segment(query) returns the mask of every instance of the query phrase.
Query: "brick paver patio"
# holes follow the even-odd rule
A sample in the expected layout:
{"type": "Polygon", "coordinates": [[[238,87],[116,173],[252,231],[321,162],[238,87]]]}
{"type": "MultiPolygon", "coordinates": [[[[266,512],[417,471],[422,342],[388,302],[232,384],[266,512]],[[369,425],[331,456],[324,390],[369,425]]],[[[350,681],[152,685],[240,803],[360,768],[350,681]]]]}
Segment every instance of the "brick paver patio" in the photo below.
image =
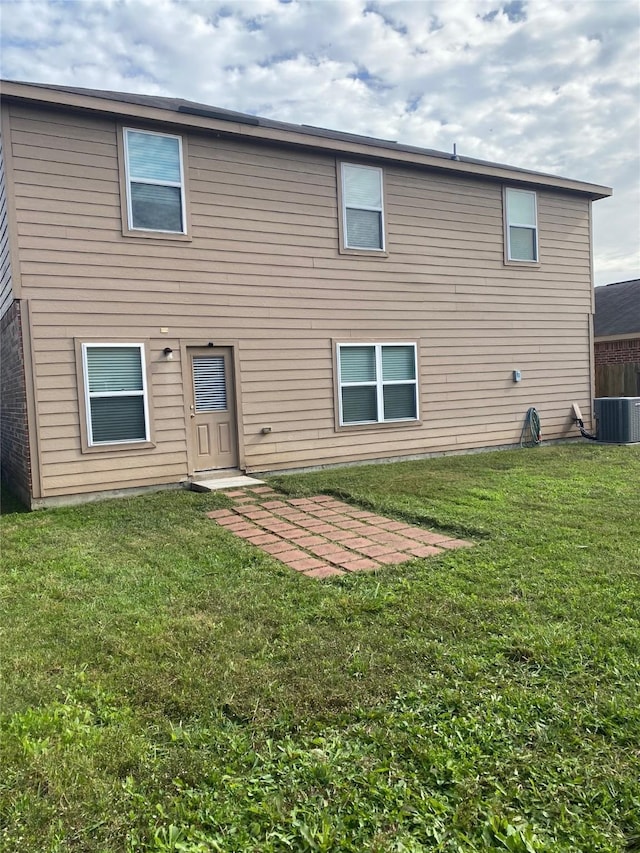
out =
{"type": "Polygon", "coordinates": [[[234,501],[233,507],[207,513],[209,518],[292,568],[310,577],[321,578],[353,572],[372,571],[384,565],[401,563],[412,559],[435,556],[448,549],[472,546],[471,542],[436,533],[359,509],[327,495],[287,499],[267,486],[230,490],[225,494],[234,501]]]}

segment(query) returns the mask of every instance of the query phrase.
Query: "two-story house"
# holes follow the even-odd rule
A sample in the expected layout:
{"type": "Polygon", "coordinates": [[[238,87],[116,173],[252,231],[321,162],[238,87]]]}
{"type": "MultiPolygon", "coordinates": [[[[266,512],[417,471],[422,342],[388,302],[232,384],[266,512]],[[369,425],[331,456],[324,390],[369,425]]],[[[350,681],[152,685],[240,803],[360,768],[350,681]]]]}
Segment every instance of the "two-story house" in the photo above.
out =
{"type": "Polygon", "coordinates": [[[367,137],[272,121],[175,99],[5,81],[2,88],[2,446],[4,475],[32,507],[149,487],[185,483],[215,468],[264,472],[518,444],[525,412],[533,405],[540,412],[545,440],[574,436],[570,403],[589,413],[593,394],[591,201],[611,195],[606,187],[367,137]]]}

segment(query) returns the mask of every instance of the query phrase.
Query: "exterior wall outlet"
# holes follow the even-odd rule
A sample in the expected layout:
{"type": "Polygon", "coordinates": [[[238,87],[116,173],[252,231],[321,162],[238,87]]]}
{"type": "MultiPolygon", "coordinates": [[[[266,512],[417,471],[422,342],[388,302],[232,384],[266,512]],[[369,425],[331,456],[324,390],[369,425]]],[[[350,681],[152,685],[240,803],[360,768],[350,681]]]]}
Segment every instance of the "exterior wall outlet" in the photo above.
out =
{"type": "Polygon", "coordinates": [[[521,371],[519,370],[514,370],[513,373],[513,381],[517,383],[521,381],[522,377],[521,371]]]}

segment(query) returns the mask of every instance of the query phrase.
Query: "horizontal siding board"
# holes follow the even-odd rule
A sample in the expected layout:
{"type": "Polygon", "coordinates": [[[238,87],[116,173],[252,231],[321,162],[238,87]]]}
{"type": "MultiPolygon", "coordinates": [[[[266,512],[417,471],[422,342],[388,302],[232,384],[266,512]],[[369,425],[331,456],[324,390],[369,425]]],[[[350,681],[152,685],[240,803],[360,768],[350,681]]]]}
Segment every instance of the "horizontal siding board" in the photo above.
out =
{"type": "Polygon", "coordinates": [[[47,477],[45,497],[53,496],[57,494],[71,494],[125,488],[132,488],[137,486],[179,482],[184,476],[184,463],[174,461],[174,456],[160,463],[152,463],[142,467],[123,467],[120,459],[115,460],[113,469],[85,470],[81,478],[71,479],[67,473],[55,474],[47,477]]]}
{"type": "Polygon", "coordinates": [[[12,142],[14,154],[26,157],[43,156],[54,161],[61,151],[73,158],[70,162],[74,162],[80,159],[84,162],[86,157],[92,159],[97,155],[112,159],[116,153],[116,135],[115,130],[108,135],[103,132],[99,134],[94,134],[89,138],[83,138],[76,135],[64,137],[64,141],[61,146],[60,134],[51,134],[47,128],[46,132],[26,131],[12,126],[12,142]]]}
{"type": "Polygon", "coordinates": [[[59,274],[39,275],[29,273],[24,276],[35,298],[69,298],[67,292],[72,290],[74,300],[95,299],[95,293],[113,291],[115,298],[123,299],[122,290],[142,294],[138,302],[146,302],[151,292],[162,303],[174,299],[176,293],[198,295],[203,299],[214,293],[220,298],[230,299],[235,295],[254,295],[264,300],[265,296],[294,294],[305,291],[344,299],[346,283],[354,301],[360,302],[365,294],[374,299],[402,295],[402,299],[451,299],[456,293],[496,296],[503,302],[512,301],[516,305],[525,300],[525,306],[535,306],[539,300],[546,304],[591,305],[590,289],[585,288],[584,276],[573,281],[557,279],[538,284],[532,294],[535,283],[529,280],[487,280],[485,276],[440,277],[436,280],[405,281],[399,274],[391,283],[388,278],[378,275],[354,278],[342,273],[338,281],[335,276],[310,270],[303,276],[290,277],[263,275],[258,279],[245,273],[221,273],[217,269],[209,272],[186,274],[170,279],[154,270],[152,277],[146,270],[119,268],[102,271],[102,275],[83,275],[72,267],[66,275],[59,274]],[[40,297],[35,294],[36,288],[45,289],[40,297]]]}
{"type": "MultiPolygon", "coordinates": [[[[287,240],[283,234],[276,241],[271,234],[268,240],[261,240],[259,231],[245,241],[238,231],[223,236],[216,233],[201,241],[198,247],[190,245],[190,251],[183,247],[178,256],[183,264],[212,262],[232,262],[240,258],[257,263],[266,258],[279,265],[310,265],[338,270],[347,265],[343,258],[337,258],[332,250],[322,245],[322,235],[305,235],[287,240]],[[251,259],[245,257],[246,245],[252,246],[251,259]]],[[[65,253],[78,258],[78,262],[94,260],[99,263],[107,253],[113,255],[114,243],[118,246],[118,258],[110,258],[111,262],[125,263],[130,260],[142,264],[148,251],[147,244],[124,241],[113,234],[107,239],[99,240],[100,235],[82,225],[76,234],[58,236],[44,235],[36,229],[20,227],[22,253],[31,261],[42,260],[56,263],[56,254],[60,263],[66,263],[65,253]],[[82,244],[82,253],[76,248],[82,244]]],[[[385,261],[385,266],[408,271],[412,269],[424,272],[440,266],[449,269],[502,269],[502,249],[495,247],[480,248],[476,245],[471,252],[461,244],[455,249],[434,243],[424,247],[424,255],[415,254],[420,244],[412,243],[410,252],[398,252],[390,259],[379,259],[385,261]]],[[[560,245],[556,247],[541,247],[541,257],[559,269],[581,267],[587,274],[589,269],[589,252],[560,245]]],[[[157,247],[156,261],[176,258],[176,249],[169,245],[161,245],[157,247]]],[[[364,264],[364,269],[377,269],[374,260],[364,264]]]]}
{"type": "MultiPolygon", "coordinates": [[[[335,332],[341,334],[353,324],[353,331],[363,335],[370,322],[383,323],[384,327],[391,329],[398,323],[413,334],[422,334],[460,346],[460,336],[472,336],[486,343],[486,333],[497,329],[529,329],[528,335],[538,340],[557,334],[558,324],[564,324],[564,316],[570,317],[572,310],[584,319],[589,307],[587,300],[573,303],[567,301],[558,306],[558,312],[549,316],[549,326],[537,333],[535,321],[513,318],[519,306],[515,303],[511,312],[498,302],[484,305],[478,318],[470,317],[474,308],[473,299],[463,303],[455,310],[453,302],[441,295],[421,301],[407,300],[407,305],[414,308],[413,319],[405,321],[406,314],[398,310],[397,305],[381,296],[365,306],[344,309],[348,316],[338,323],[331,314],[331,298],[317,299],[299,297],[290,303],[287,310],[274,308],[265,321],[253,326],[253,347],[258,326],[266,330],[277,328],[279,316],[288,319],[299,317],[308,320],[313,313],[313,334],[310,339],[317,339],[335,332]],[[387,322],[379,320],[376,312],[385,311],[388,316],[387,322]]],[[[231,300],[225,297],[209,294],[198,301],[193,295],[185,296],[183,303],[170,299],[157,300],[149,319],[159,320],[162,327],[171,321],[171,332],[175,332],[177,318],[182,326],[189,322],[196,329],[195,307],[199,306],[198,325],[211,331],[214,327],[218,338],[224,332],[226,337],[242,329],[245,320],[252,320],[261,313],[258,309],[245,307],[250,297],[231,300]],[[224,327],[215,321],[215,315],[224,320],[224,327]]],[[[126,300],[126,290],[115,292],[112,304],[93,303],[91,299],[78,300],[83,307],[82,322],[108,326],[113,315],[111,305],[118,304],[122,311],[132,311],[133,303],[126,300]]],[[[568,338],[581,333],[582,325],[580,319],[568,321],[563,327],[568,338]]],[[[137,326],[145,330],[144,319],[122,318],[128,328],[137,326]]],[[[73,302],[73,291],[64,290],[64,299],[60,298],[61,303],[73,302]]],[[[55,315],[55,325],[67,325],[69,319],[55,315]]],[[[510,345],[509,337],[496,345],[510,345]]],[[[269,331],[265,331],[264,337],[270,337],[269,331]]],[[[465,340],[469,345],[477,341],[465,340]]]]}
{"type": "MultiPolygon", "coordinates": [[[[491,351],[496,347],[512,345],[508,339],[493,343],[480,336],[482,332],[503,332],[528,330],[535,335],[536,327],[530,320],[514,318],[514,312],[502,309],[488,310],[486,305],[470,303],[457,310],[448,310],[449,303],[424,306],[421,311],[417,306],[413,317],[407,317],[406,313],[389,308],[385,319],[380,318],[380,308],[375,305],[369,308],[355,308],[343,318],[336,319],[328,300],[324,306],[314,308],[313,317],[304,305],[278,309],[266,316],[263,308],[240,308],[214,301],[210,307],[210,316],[216,318],[218,334],[221,322],[234,339],[243,331],[243,321],[250,321],[253,335],[263,330],[294,329],[315,329],[320,337],[328,332],[338,334],[358,332],[359,336],[375,331],[377,335],[392,327],[403,333],[415,335],[420,331],[418,323],[431,321],[434,325],[433,333],[455,348],[461,348],[458,335],[476,329],[484,347],[491,351]]],[[[184,337],[195,320],[194,311],[184,304],[174,303],[158,313],[149,307],[146,318],[124,313],[131,309],[127,302],[118,303],[114,300],[107,313],[78,312],[73,321],[79,329],[106,329],[108,335],[113,328],[143,330],[149,326],[165,327],[170,312],[172,333],[184,337]],[[114,309],[124,312],[120,322],[114,324],[114,309]]],[[[536,322],[545,324],[545,335],[551,335],[566,331],[568,335],[581,329],[580,321],[575,321],[570,313],[540,311],[536,322]]],[[[52,306],[46,319],[49,326],[69,327],[69,317],[64,308],[74,303],[61,301],[52,306]]],[[[201,304],[199,317],[206,316],[207,306],[201,304]]]]}
{"type": "MultiPolygon", "coordinates": [[[[101,205],[107,206],[109,210],[113,204],[119,204],[119,193],[112,181],[104,181],[96,188],[96,182],[89,184],[85,181],[79,180],[71,181],[65,185],[62,179],[54,179],[45,184],[24,183],[20,187],[19,197],[21,210],[35,210],[44,209],[43,205],[49,200],[60,202],[66,201],[71,196],[78,203],[87,203],[94,204],[99,213],[101,205]],[[64,186],[66,190],[64,199],[60,189],[64,186]]],[[[77,213],[73,224],[78,225],[77,213]]],[[[74,214],[73,207],[68,213],[74,214]]]]}
{"type": "Polygon", "coordinates": [[[431,173],[407,171],[408,179],[401,181],[397,172],[392,169],[386,169],[386,185],[389,194],[394,194],[396,198],[406,200],[408,206],[429,207],[431,202],[436,204],[447,203],[459,206],[465,211],[474,208],[487,209],[494,213],[502,207],[502,195],[500,186],[495,183],[483,181],[468,182],[454,178],[447,180],[431,173]]]}
{"type": "MultiPolygon", "coordinates": [[[[416,329],[414,318],[401,324],[396,319],[393,331],[382,319],[375,323],[368,321],[352,326],[345,320],[340,327],[335,320],[330,329],[327,323],[323,329],[313,326],[313,338],[322,348],[327,345],[331,337],[345,342],[356,341],[367,341],[369,335],[374,335],[374,340],[383,341],[395,338],[404,339],[418,339],[425,329],[416,329]]],[[[55,340],[59,337],[68,340],[69,337],[102,338],[111,336],[116,340],[145,337],[140,326],[119,324],[117,329],[107,321],[101,326],[89,320],[86,325],[68,325],[48,326],[47,332],[51,338],[38,338],[35,343],[36,351],[44,354],[67,348],[55,340]]],[[[256,330],[252,329],[254,336],[253,346],[258,345],[264,349],[255,356],[261,364],[266,364],[264,347],[272,346],[280,337],[279,332],[289,329],[302,334],[310,329],[297,320],[264,322],[261,335],[256,338],[256,330]]],[[[558,334],[548,336],[546,341],[542,339],[533,345],[505,344],[502,349],[513,353],[540,352],[565,352],[565,345],[560,341],[556,343],[558,337],[565,329],[559,321],[555,327],[558,334]]],[[[199,337],[220,339],[220,326],[216,327],[213,318],[207,328],[194,324],[184,327],[172,326],[170,334],[188,339],[199,337]]],[[[436,343],[431,352],[446,359],[460,359],[469,363],[469,354],[460,347],[449,347],[447,353],[436,343]]],[[[487,333],[497,335],[510,331],[517,340],[527,327],[495,323],[487,326],[487,333]]],[[[225,339],[239,339],[246,326],[239,325],[225,329],[225,339]]],[[[492,353],[501,351],[485,343],[482,347],[471,347],[479,354],[491,359],[492,353]]],[[[464,337],[462,324],[451,323],[451,336],[464,337]]],[[[267,360],[281,369],[290,361],[276,358],[267,360]]],[[[579,336],[575,335],[578,342],[575,347],[569,347],[584,356],[584,347],[579,347],[579,336]]],[[[242,353],[246,355],[250,350],[243,346],[242,353]]],[[[305,358],[313,357],[311,353],[306,353],[305,358]]]]}
{"type": "Polygon", "coordinates": [[[110,168],[99,167],[95,164],[83,165],[74,163],[52,162],[45,160],[16,157],[14,161],[16,184],[31,183],[34,179],[41,180],[47,185],[55,185],[62,188],[73,179],[86,185],[95,183],[99,192],[100,184],[105,183],[111,188],[118,179],[117,166],[115,159],[110,168]]]}
{"type": "Polygon", "coordinates": [[[565,399],[573,392],[584,392],[588,391],[589,372],[578,373],[554,392],[549,391],[545,375],[538,371],[537,376],[530,370],[526,370],[524,389],[516,395],[514,391],[514,383],[503,373],[503,384],[491,383],[486,383],[479,389],[477,383],[452,383],[445,389],[427,384],[423,385],[424,401],[431,409],[437,404],[461,401],[463,405],[470,400],[481,400],[507,398],[511,404],[515,396],[533,397],[538,394],[546,395],[546,399],[565,399]]]}
{"type": "MultiPolygon", "coordinates": [[[[298,194],[311,195],[312,204],[319,204],[321,198],[326,199],[329,206],[336,208],[336,199],[335,187],[336,183],[335,170],[331,176],[326,170],[316,172],[311,168],[306,168],[302,165],[298,170],[276,168],[261,160],[250,165],[236,163],[229,161],[220,164],[216,169],[211,162],[203,158],[198,162],[197,177],[200,191],[226,194],[230,187],[248,187],[252,189],[264,189],[279,193],[296,195],[298,194]]],[[[190,146],[190,158],[194,158],[194,151],[190,146]]]]}
{"type": "Polygon", "coordinates": [[[184,440],[163,442],[162,452],[156,448],[144,451],[137,451],[133,445],[128,445],[118,452],[102,452],[80,456],[72,450],[58,450],[54,453],[49,451],[45,452],[42,457],[51,477],[66,472],[71,475],[84,475],[89,471],[96,473],[116,470],[124,452],[129,458],[128,466],[132,469],[147,468],[152,464],[152,458],[161,457],[168,459],[186,453],[186,446],[184,440]]]}
{"type": "Polygon", "coordinates": [[[207,200],[207,204],[215,205],[217,200],[225,200],[227,195],[239,198],[263,198],[278,202],[280,207],[293,203],[304,204],[310,209],[326,207],[333,210],[337,209],[336,204],[335,181],[333,186],[327,181],[307,187],[302,184],[265,178],[261,179],[252,176],[236,175],[221,172],[212,177],[202,169],[198,169],[198,189],[193,203],[197,203],[199,197],[207,200]]]}
{"type": "MultiPolygon", "coordinates": [[[[245,307],[254,307],[257,297],[268,300],[272,310],[293,305],[310,310],[330,302],[343,301],[344,289],[329,281],[320,289],[316,283],[305,282],[293,289],[285,282],[273,283],[268,286],[238,284],[231,286],[212,281],[205,286],[193,285],[187,289],[177,285],[174,292],[158,292],[156,281],[137,282],[133,291],[130,280],[91,279],[92,290],[87,290],[88,280],[66,278],[63,286],[55,286],[45,280],[39,285],[33,279],[28,283],[33,300],[72,301],[75,309],[82,310],[83,303],[90,302],[96,314],[110,313],[110,306],[115,302],[122,303],[129,310],[134,303],[139,303],[141,294],[151,296],[157,306],[171,306],[177,303],[188,309],[190,305],[199,306],[199,315],[207,307],[217,305],[235,305],[241,316],[245,307]],[[101,288],[109,288],[113,299],[108,303],[97,298],[101,288]]],[[[442,309],[453,310],[457,305],[466,306],[482,298],[482,288],[443,288],[421,292],[397,289],[392,293],[384,288],[376,288],[363,282],[352,290],[368,302],[357,310],[401,310],[398,304],[400,292],[404,303],[412,308],[418,307],[429,312],[442,309]]],[[[539,305],[547,305],[546,296],[551,295],[559,309],[568,314],[580,310],[588,313],[591,304],[589,295],[564,293],[559,298],[556,293],[545,291],[535,294],[539,305]]],[[[501,312],[516,312],[520,306],[531,306],[531,296],[508,294],[502,298],[499,290],[488,288],[484,309],[501,312]]],[[[434,323],[430,331],[434,333],[442,331],[448,336],[449,330],[440,330],[434,323]]],[[[547,331],[539,327],[543,336],[547,331]]]]}
{"type": "Polygon", "coordinates": [[[295,226],[294,233],[298,233],[298,227],[305,229],[327,229],[333,234],[337,233],[338,228],[336,212],[331,210],[310,210],[306,206],[294,214],[290,209],[278,209],[275,205],[268,212],[268,218],[263,215],[266,211],[257,207],[248,212],[244,204],[236,206],[225,204],[223,209],[213,208],[206,204],[206,198],[203,196],[203,204],[192,206],[192,220],[194,227],[230,230],[236,229],[245,232],[251,232],[258,222],[262,234],[281,233],[291,233],[291,227],[295,226]]]}
{"type": "Polygon", "coordinates": [[[406,217],[404,223],[396,219],[387,226],[390,238],[398,249],[406,245],[410,246],[415,245],[416,241],[423,240],[427,235],[430,239],[461,240],[471,244],[480,243],[492,245],[498,244],[502,247],[502,234],[497,234],[494,227],[478,223],[465,223],[464,226],[457,227],[453,225],[449,227],[444,226],[442,222],[438,220],[425,224],[418,223],[414,217],[406,217]]]}
{"type": "Polygon", "coordinates": [[[436,227],[444,222],[451,223],[451,228],[456,231],[461,230],[462,223],[474,226],[489,224],[498,232],[502,232],[502,215],[497,213],[487,216],[480,209],[476,212],[465,211],[442,202],[427,209],[420,206],[410,208],[399,200],[396,204],[389,200],[385,208],[388,222],[393,224],[387,226],[402,231],[405,224],[411,224],[415,227],[426,231],[432,225],[436,227]]]}
{"type": "Polygon", "coordinates": [[[83,484],[76,482],[72,490],[66,485],[62,485],[47,489],[46,498],[64,497],[68,495],[80,496],[111,490],[119,493],[121,489],[138,489],[148,487],[172,486],[181,482],[186,482],[186,478],[175,474],[165,474],[163,469],[163,474],[145,478],[137,477],[135,482],[125,482],[120,485],[112,483],[102,486],[93,483],[83,484]]]}
{"type": "Polygon", "coordinates": [[[107,219],[112,223],[112,227],[120,227],[120,213],[118,197],[112,195],[107,199],[97,195],[91,197],[91,193],[86,193],[81,197],[75,198],[69,190],[64,197],[58,199],[54,196],[50,198],[19,197],[16,206],[19,216],[19,225],[23,223],[22,215],[23,211],[38,214],[49,223],[62,222],[68,224],[72,221],[75,227],[83,228],[88,218],[107,219]],[[56,217],[62,217],[66,215],[73,218],[64,220],[56,217]]]}
{"type": "MultiPolygon", "coordinates": [[[[483,283],[490,279],[492,286],[501,286],[504,291],[526,292],[527,288],[534,290],[543,286],[543,281],[529,270],[507,267],[504,271],[473,268],[460,269],[445,265],[430,268],[424,263],[418,271],[405,271],[393,268],[388,265],[371,266],[364,272],[354,261],[339,271],[339,276],[333,268],[323,268],[310,262],[305,265],[287,267],[286,272],[277,265],[261,263],[258,278],[255,264],[217,262],[213,268],[209,265],[196,268],[174,261],[170,268],[157,264],[152,269],[148,258],[142,267],[112,264],[105,269],[107,251],[96,264],[81,264],[57,261],[55,265],[47,261],[46,254],[40,262],[22,261],[23,276],[43,275],[53,283],[58,279],[84,278],[93,280],[107,275],[112,279],[126,279],[130,281],[154,281],[158,290],[175,287],[177,281],[182,289],[195,282],[207,286],[212,280],[232,284],[246,281],[265,282],[270,279],[269,286],[280,285],[297,286],[300,279],[307,280],[312,276],[319,284],[327,280],[334,283],[338,280],[350,288],[371,282],[394,289],[408,285],[415,289],[431,286],[434,281],[441,283],[483,283]]],[[[544,274],[544,286],[583,293],[590,288],[590,278],[587,270],[576,271],[570,267],[562,270],[547,270],[544,274]]],[[[554,295],[550,292],[551,304],[554,295]]]]}
{"type": "Polygon", "coordinates": [[[14,182],[18,188],[17,199],[33,199],[50,197],[57,198],[61,203],[68,201],[70,194],[85,194],[88,201],[93,197],[94,203],[99,204],[117,194],[117,185],[114,181],[114,172],[110,171],[102,176],[94,174],[89,181],[84,176],[74,174],[70,175],[62,174],[54,170],[49,170],[45,173],[40,172],[36,175],[31,171],[22,171],[14,168],[14,182]],[[43,188],[43,194],[38,193],[38,186],[43,188]]]}
{"type": "Polygon", "coordinates": [[[95,115],[87,116],[80,112],[60,112],[55,107],[49,108],[44,105],[35,112],[32,107],[13,103],[10,107],[12,128],[15,127],[24,130],[31,130],[37,133],[44,132],[50,132],[50,128],[55,127],[65,128],[67,133],[59,134],[67,138],[73,138],[85,134],[102,134],[113,131],[113,120],[95,115]]]}
{"type": "Polygon", "coordinates": [[[61,166],[74,168],[78,167],[92,169],[92,168],[109,170],[114,168],[116,154],[115,133],[112,145],[107,145],[93,142],[83,147],[87,150],[81,151],[77,150],[78,144],[71,139],[68,144],[54,146],[39,145],[35,138],[32,145],[17,144],[14,138],[13,153],[17,166],[22,161],[38,161],[40,157],[51,167],[61,166]]]}
{"type": "Polygon", "coordinates": [[[223,195],[218,193],[213,199],[210,193],[193,190],[190,195],[193,209],[197,214],[198,210],[209,212],[214,215],[225,215],[228,210],[233,217],[234,210],[243,211],[252,218],[257,214],[267,217],[274,213],[282,214],[283,208],[287,213],[288,220],[294,225],[298,216],[316,216],[336,219],[337,213],[337,208],[328,204],[321,206],[312,204],[309,199],[303,195],[297,200],[287,196],[287,203],[284,209],[282,194],[276,195],[266,193],[252,192],[245,188],[244,191],[223,195]]]}

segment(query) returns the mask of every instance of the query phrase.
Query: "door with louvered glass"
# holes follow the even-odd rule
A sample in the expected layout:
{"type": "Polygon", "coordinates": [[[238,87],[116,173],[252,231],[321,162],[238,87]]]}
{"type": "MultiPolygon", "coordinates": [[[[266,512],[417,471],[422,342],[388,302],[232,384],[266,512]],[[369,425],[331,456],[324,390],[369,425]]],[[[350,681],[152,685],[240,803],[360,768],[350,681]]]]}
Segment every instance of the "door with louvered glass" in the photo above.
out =
{"type": "Polygon", "coordinates": [[[192,382],[189,418],[191,434],[192,469],[198,471],[219,468],[232,468],[238,465],[236,409],[235,405],[231,348],[222,347],[218,348],[194,348],[189,352],[192,382]]]}

